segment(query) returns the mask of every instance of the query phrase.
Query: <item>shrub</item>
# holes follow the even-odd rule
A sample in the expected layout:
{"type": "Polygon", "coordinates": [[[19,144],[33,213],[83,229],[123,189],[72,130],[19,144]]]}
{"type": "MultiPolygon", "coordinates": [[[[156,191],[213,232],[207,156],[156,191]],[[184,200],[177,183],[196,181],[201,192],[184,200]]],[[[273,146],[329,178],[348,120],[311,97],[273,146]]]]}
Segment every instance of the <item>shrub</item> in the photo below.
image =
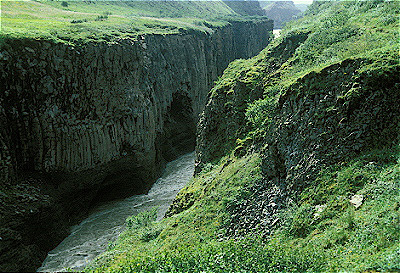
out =
{"type": "Polygon", "coordinates": [[[72,20],[71,22],[72,24],[81,23],[87,22],[87,19],[80,19],[78,20],[72,20]]]}
{"type": "Polygon", "coordinates": [[[249,106],[246,112],[246,116],[249,121],[253,124],[255,128],[258,128],[267,130],[271,124],[273,115],[274,115],[274,111],[276,110],[276,102],[275,98],[267,97],[267,98],[260,100],[256,101],[249,106]]]}
{"type": "Polygon", "coordinates": [[[134,216],[130,217],[126,219],[126,224],[128,228],[133,229],[137,229],[143,227],[147,227],[151,225],[157,218],[157,207],[155,207],[148,211],[140,212],[140,213],[134,216]]]}
{"type": "Polygon", "coordinates": [[[100,15],[95,18],[95,21],[103,21],[108,19],[108,15],[106,14],[102,15],[100,15]]]}
{"type": "Polygon", "coordinates": [[[308,204],[303,204],[299,207],[295,207],[292,212],[289,212],[287,221],[288,223],[287,232],[289,236],[291,235],[295,237],[299,237],[302,238],[307,236],[313,229],[314,220],[313,219],[313,208],[308,204]]]}
{"type": "Polygon", "coordinates": [[[64,1],[62,1],[61,4],[61,6],[66,7],[70,6],[69,5],[68,2],[64,1]]]}
{"type": "Polygon", "coordinates": [[[145,242],[148,242],[157,238],[160,233],[162,232],[162,228],[146,228],[142,234],[140,235],[140,239],[145,242]]]}

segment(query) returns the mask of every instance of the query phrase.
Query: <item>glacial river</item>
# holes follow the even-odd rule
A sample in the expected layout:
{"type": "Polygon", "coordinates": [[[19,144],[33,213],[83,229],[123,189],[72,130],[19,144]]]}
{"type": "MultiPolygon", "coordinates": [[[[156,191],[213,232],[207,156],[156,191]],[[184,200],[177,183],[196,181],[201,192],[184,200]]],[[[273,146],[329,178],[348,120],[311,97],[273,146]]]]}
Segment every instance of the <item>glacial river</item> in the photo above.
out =
{"type": "Polygon", "coordinates": [[[281,29],[273,29],[274,38],[278,38],[279,37],[281,33],[281,29]]]}
{"type": "Polygon", "coordinates": [[[92,260],[107,249],[109,243],[115,240],[124,229],[125,219],[142,211],[149,210],[157,205],[158,209],[158,219],[162,218],[179,190],[184,187],[193,175],[195,157],[194,152],[185,155],[167,164],[162,176],[158,179],[147,194],[137,195],[118,201],[108,202],[98,207],[84,220],[78,225],[72,227],[71,234],[60,243],[56,248],[49,252],[47,257],[37,272],[44,272],[65,271],[65,268],[70,268],[75,271],[80,271],[92,260]]]}

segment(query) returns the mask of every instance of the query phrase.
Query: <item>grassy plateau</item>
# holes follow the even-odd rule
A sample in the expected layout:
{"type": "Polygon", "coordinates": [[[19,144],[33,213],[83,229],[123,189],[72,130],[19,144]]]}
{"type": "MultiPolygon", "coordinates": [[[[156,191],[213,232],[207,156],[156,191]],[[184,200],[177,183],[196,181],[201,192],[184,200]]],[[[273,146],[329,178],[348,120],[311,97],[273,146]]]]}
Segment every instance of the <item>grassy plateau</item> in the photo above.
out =
{"type": "Polygon", "coordinates": [[[232,8],[221,1],[95,1],[52,1],[48,0],[40,1],[2,1],[1,12],[1,28],[0,37],[19,38],[48,39],[64,42],[113,41],[125,38],[135,38],[140,35],[149,34],[159,34],[184,33],[190,30],[209,32],[214,28],[229,24],[229,20],[243,18],[232,8]]]}

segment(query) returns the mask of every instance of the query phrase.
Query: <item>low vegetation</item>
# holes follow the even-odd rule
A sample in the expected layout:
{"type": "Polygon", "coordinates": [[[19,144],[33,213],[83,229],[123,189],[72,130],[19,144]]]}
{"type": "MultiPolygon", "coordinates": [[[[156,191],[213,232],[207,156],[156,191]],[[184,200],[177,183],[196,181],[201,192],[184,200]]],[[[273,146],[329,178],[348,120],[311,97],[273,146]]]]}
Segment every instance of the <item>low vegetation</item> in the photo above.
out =
{"type": "MultiPolygon", "coordinates": [[[[312,179],[287,196],[289,201],[275,213],[273,222],[264,225],[262,219],[242,218],[249,222],[235,226],[239,211],[252,206],[258,207],[259,196],[270,186],[263,167],[264,145],[279,125],[276,116],[283,98],[294,93],[300,98],[311,95],[328,93],[334,89],[343,88],[343,97],[338,97],[338,101],[358,101],[368,92],[384,92],[385,84],[373,82],[383,78],[385,82],[396,81],[395,75],[399,68],[398,24],[399,6],[395,1],[318,2],[311,5],[304,18],[287,26],[282,35],[257,56],[251,59],[234,61],[215,85],[210,100],[224,99],[224,109],[230,109],[229,121],[234,120],[241,126],[230,125],[226,138],[222,137],[212,159],[203,163],[200,173],[179,193],[166,218],[159,222],[130,225],[110,249],[88,267],[86,272],[381,272],[398,272],[400,268],[400,198],[398,192],[400,180],[400,152],[397,137],[379,144],[369,143],[361,152],[349,154],[320,168],[312,179]],[[358,79],[368,79],[369,91],[358,87],[358,79]],[[348,89],[347,82],[354,84],[348,89]]],[[[127,221],[141,223],[141,215],[127,221]]],[[[226,130],[225,121],[221,121],[221,130],[226,130]]],[[[335,111],[332,107],[323,112],[335,111]]]]}
{"type": "MultiPolygon", "coordinates": [[[[149,216],[139,215],[127,220],[140,224],[128,225],[127,229],[110,249],[90,266],[86,271],[103,272],[135,272],[139,271],[146,272],[198,272],[209,267],[208,273],[217,267],[213,267],[209,264],[219,252],[220,247],[229,247],[235,249],[234,242],[226,243],[217,239],[224,234],[220,232],[228,217],[226,206],[240,188],[253,183],[253,181],[261,178],[260,161],[258,155],[232,161],[228,158],[222,159],[219,165],[209,167],[209,171],[205,171],[192,180],[186,188],[180,192],[174,203],[174,209],[183,211],[165,219],[158,223],[149,223],[141,219],[148,219],[149,216]],[[248,168],[241,172],[245,166],[248,168]]],[[[146,214],[151,215],[152,211],[146,214]]]]}
{"type": "Polygon", "coordinates": [[[248,188],[261,178],[260,161],[257,155],[240,159],[231,156],[223,159],[209,170],[198,175],[179,195],[176,202],[187,210],[158,222],[149,223],[147,216],[139,215],[127,221],[134,221],[138,224],[128,226],[127,230],[110,249],[87,268],[88,272],[332,272],[345,271],[356,272],[370,270],[397,270],[400,266],[400,230],[398,225],[400,201],[398,190],[400,178],[400,159],[398,151],[376,151],[364,155],[349,162],[338,164],[320,173],[314,184],[307,187],[301,195],[301,201],[278,215],[283,223],[270,238],[250,237],[231,239],[224,237],[224,227],[230,219],[228,206],[232,201],[239,202],[248,188]],[[355,194],[364,196],[362,205],[356,209],[349,201],[355,194]]]}
{"type": "Polygon", "coordinates": [[[208,32],[213,28],[229,24],[229,21],[243,16],[221,1],[138,1],[32,1],[3,1],[0,38],[20,38],[49,39],[61,42],[82,43],[93,41],[104,41],[111,42],[125,38],[135,38],[144,34],[160,34],[183,33],[193,30],[208,32]]]}
{"type": "MultiPolygon", "coordinates": [[[[227,115],[219,118],[215,147],[207,147],[214,152],[202,163],[200,171],[178,195],[164,219],[156,223],[156,209],[126,219],[126,231],[114,242],[110,242],[109,248],[86,268],[85,272],[377,272],[381,271],[396,272],[400,271],[400,149],[397,129],[384,128],[374,135],[382,136],[379,141],[371,137],[364,146],[336,159],[337,149],[326,152],[329,164],[321,165],[309,180],[296,187],[283,183],[272,185],[265,164],[268,145],[280,129],[289,125],[279,118],[279,112],[285,99],[291,96],[301,99],[319,95],[323,101],[325,94],[335,94],[334,100],[349,108],[369,98],[383,94],[385,101],[397,101],[399,94],[399,66],[398,22],[400,7],[397,1],[374,0],[370,1],[322,1],[313,3],[303,18],[286,26],[281,35],[255,58],[233,61],[210,93],[210,101],[222,106],[227,115]],[[284,194],[285,201],[260,205],[260,197],[273,186],[291,190],[284,194]],[[256,216],[237,215],[247,207],[259,212],[256,216]],[[258,208],[273,207],[273,219],[267,211],[258,208]]],[[[123,1],[2,1],[1,39],[12,38],[48,39],[64,43],[115,42],[119,39],[130,38],[135,39],[144,34],[156,34],[185,33],[192,30],[208,32],[213,28],[229,24],[231,19],[239,16],[233,6],[221,2],[123,1]]],[[[313,113],[314,120],[321,121],[339,111],[334,104],[313,113]]],[[[26,190],[1,187],[0,194],[16,198],[26,190]]],[[[323,130],[317,137],[330,133],[323,130]]],[[[305,168],[299,164],[293,168],[305,168]]]]}

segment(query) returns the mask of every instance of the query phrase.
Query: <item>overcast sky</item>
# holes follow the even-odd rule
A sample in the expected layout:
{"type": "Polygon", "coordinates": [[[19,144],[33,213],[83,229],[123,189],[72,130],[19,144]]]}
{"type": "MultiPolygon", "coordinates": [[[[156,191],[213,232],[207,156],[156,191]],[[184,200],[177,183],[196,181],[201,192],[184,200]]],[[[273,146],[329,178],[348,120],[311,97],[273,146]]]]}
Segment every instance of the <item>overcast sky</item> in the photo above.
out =
{"type": "Polygon", "coordinates": [[[296,4],[310,4],[314,1],[312,0],[294,0],[292,1],[296,4]]]}

